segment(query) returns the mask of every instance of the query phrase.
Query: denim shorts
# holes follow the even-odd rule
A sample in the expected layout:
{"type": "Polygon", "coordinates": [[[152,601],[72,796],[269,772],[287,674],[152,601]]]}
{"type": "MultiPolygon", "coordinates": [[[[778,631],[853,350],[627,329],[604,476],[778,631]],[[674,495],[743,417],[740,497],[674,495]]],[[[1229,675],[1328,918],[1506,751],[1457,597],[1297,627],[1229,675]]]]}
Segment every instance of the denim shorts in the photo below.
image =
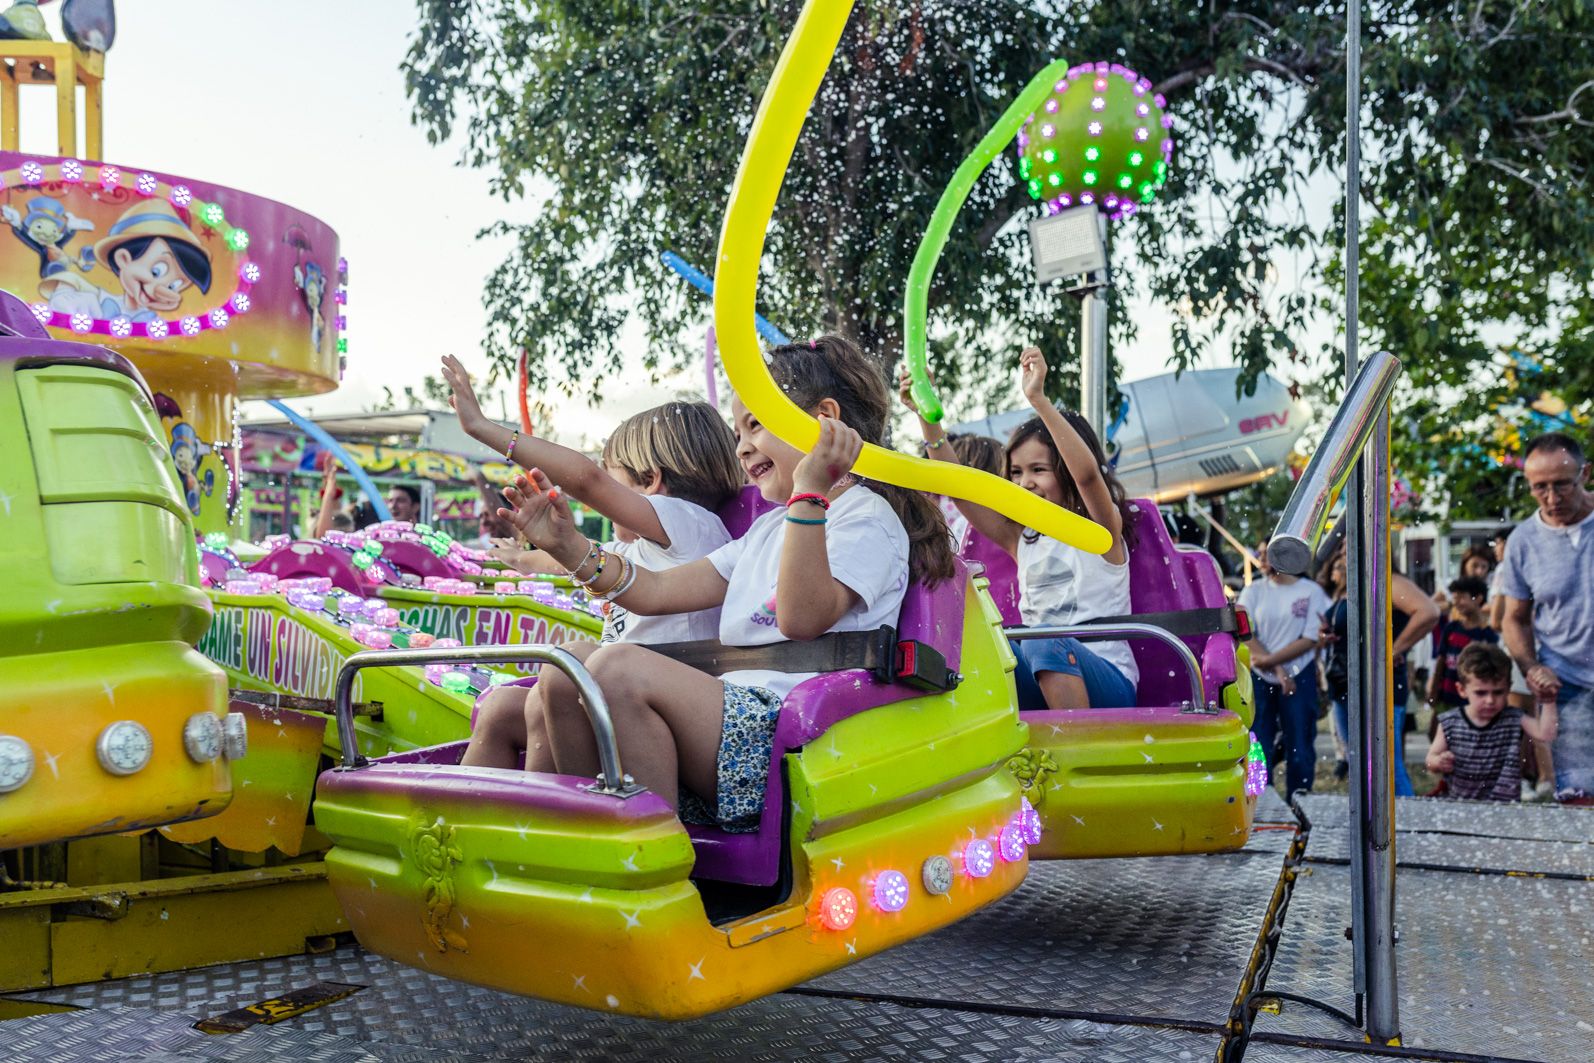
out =
{"type": "Polygon", "coordinates": [[[1045,671],[1080,677],[1085,685],[1091,708],[1133,707],[1137,700],[1135,687],[1116,667],[1088,649],[1085,644],[1074,638],[1015,640],[1011,643],[1017,662],[1014,675],[1020,709],[1029,711],[1048,707],[1035,677],[1045,671]]]}

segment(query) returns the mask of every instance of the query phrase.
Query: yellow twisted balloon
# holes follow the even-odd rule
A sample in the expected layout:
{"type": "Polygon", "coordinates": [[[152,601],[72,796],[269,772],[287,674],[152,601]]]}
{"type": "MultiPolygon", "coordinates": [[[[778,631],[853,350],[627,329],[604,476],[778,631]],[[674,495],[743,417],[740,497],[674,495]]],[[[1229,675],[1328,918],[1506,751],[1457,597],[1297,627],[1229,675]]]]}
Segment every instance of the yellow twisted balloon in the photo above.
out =
{"type": "MultiPolygon", "coordinates": [[[[852,0],[808,0],[782,54],[756,114],[729,199],[719,245],[714,302],[715,329],[727,378],[748,410],[781,439],[800,450],[809,451],[818,439],[818,422],[789,399],[774,382],[761,356],[755,324],[756,287],[765,234],[801,129],[851,12],[852,0]]],[[[1111,548],[1111,535],[1098,524],[1048,502],[1002,478],[964,466],[928,460],[866,444],[854,468],[859,475],[910,489],[949,495],[989,507],[1032,529],[1098,555],[1111,548]]]]}

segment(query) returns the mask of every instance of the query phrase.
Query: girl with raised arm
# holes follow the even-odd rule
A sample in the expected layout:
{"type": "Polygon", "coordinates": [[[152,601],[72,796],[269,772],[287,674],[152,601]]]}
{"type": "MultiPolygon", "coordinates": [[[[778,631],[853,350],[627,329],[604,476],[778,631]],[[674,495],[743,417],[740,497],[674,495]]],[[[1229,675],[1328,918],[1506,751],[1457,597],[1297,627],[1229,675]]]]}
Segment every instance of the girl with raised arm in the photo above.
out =
{"type": "MultiPolygon", "coordinates": [[[[577,451],[500,426],[484,416],[461,362],[449,355],[443,359],[443,374],[453,390],[451,401],[467,434],[525,468],[539,467],[552,484],[614,522],[617,538],[603,549],[645,569],[667,569],[699,559],[731,540],[717,512],[745,483],[731,432],[716,410],[704,403],[673,402],[639,413],[621,423],[605,443],[601,466],[577,451]]],[[[539,685],[511,684],[484,694],[462,765],[513,768],[524,749],[526,770],[550,771],[553,767],[539,685]]],[[[599,643],[632,642],[645,644],[713,638],[719,626],[718,608],[650,616],[633,616],[621,605],[610,606],[599,643]]],[[[523,567],[536,571],[564,571],[538,550],[523,567]]],[[[583,640],[563,646],[582,660],[597,647],[583,640]]]]}
{"type": "MultiPolygon", "coordinates": [[[[1025,626],[1071,625],[1131,613],[1128,554],[1133,544],[1132,522],[1122,488],[1109,469],[1095,433],[1077,412],[1058,410],[1044,395],[1047,364],[1038,348],[1029,347],[1020,354],[1020,387],[1038,415],[1016,428],[1006,447],[1007,476],[1026,490],[1103,525],[1113,538],[1105,555],[1090,554],[1033,531],[988,508],[960,500],[956,504],[972,527],[1013,556],[1019,573],[1020,611],[1025,626]]],[[[1064,638],[1014,641],[1016,682],[1020,709],[1134,706],[1139,672],[1127,642],[1090,642],[1064,638]]],[[[943,428],[918,419],[930,457],[960,464],[943,428]]],[[[916,412],[905,371],[900,382],[901,399],[916,412]]]]}

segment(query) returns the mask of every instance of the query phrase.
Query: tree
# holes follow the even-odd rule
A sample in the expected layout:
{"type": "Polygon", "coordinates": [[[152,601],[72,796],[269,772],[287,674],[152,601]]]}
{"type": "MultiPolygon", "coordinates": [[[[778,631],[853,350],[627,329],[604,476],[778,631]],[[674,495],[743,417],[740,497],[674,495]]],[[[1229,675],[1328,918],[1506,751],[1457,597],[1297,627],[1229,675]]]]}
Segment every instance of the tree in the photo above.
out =
{"type": "MultiPolygon", "coordinates": [[[[1146,71],[1168,97],[1180,145],[1162,203],[1115,232],[1119,290],[1143,290],[1181,312],[1169,341],[1171,363],[1183,367],[1224,344],[1252,378],[1279,360],[1307,368],[1316,353],[1301,349],[1308,321],[1324,311],[1321,284],[1284,285],[1296,256],[1306,256],[1307,276],[1333,276],[1343,221],[1319,208],[1344,188],[1344,4],[1138,2],[1071,6],[1044,0],[902,0],[857,5],[800,142],[770,231],[761,294],[765,312],[797,336],[831,328],[850,334],[890,366],[900,350],[902,284],[926,221],[951,172],[1026,80],[1054,56],[1116,60],[1146,71]]],[[[522,344],[537,352],[536,383],[592,390],[619,365],[616,332],[634,310],[649,328],[649,370],[696,357],[687,329],[704,321],[707,309],[657,263],[664,248],[709,266],[725,201],[751,115],[800,6],[794,0],[669,2],[658,0],[418,0],[421,26],[405,65],[414,118],[437,144],[462,131],[465,163],[488,169],[500,195],[548,195],[531,223],[493,227],[516,241],[483,295],[493,323],[487,349],[504,366],[522,344]]],[[[1522,326],[1550,356],[1580,298],[1586,310],[1594,218],[1587,184],[1593,8],[1586,0],[1398,0],[1370,4],[1365,19],[1365,199],[1370,213],[1362,294],[1367,339],[1407,355],[1413,394],[1442,387],[1468,392],[1469,377],[1491,354],[1479,336],[1501,321],[1522,326]],[[1485,296],[1506,292],[1512,317],[1485,296]]],[[[1077,312],[1057,288],[1036,290],[1020,224],[1031,208],[1009,156],[978,182],[946,248],[931,295],[933,353],[943,384],[977,393],[1008,385],[1019,339],[1071,350],[1077,312]]],[[[1136,329],[1119,311],[1114,336],[1136,329]]]]}

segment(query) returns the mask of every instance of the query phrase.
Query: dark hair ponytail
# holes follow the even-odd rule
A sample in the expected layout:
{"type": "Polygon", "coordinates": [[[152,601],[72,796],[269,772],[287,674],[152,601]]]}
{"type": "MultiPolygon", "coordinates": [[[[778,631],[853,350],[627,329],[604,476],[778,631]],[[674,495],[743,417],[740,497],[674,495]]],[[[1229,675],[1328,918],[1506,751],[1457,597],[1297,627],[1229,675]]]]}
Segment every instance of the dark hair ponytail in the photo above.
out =
{"type": "MultiPolygon", "coordinates": [[[[1030,439],[1038,440],[1048,449],[1062,496],[1061,506],[1077,514],[1088,517],[1087,508],[1075,482],[1064,462],[1050,431],[1040,417],[1036,416],[1020,424],[1012,433],[1006,447],[1006,459],[1010,469],[1013,450],[1030,439]]],[[[1064,409],[1059,412],[1089,448],[1107,487],[1112,501],[1119,511],[1125,550],[1133,550],[1136,544],[1135,515],[1128,508],[1126,491],[1106,462],[1105,453],[1094,431],[1079,413],[1064,409]]]]}
{"type": "MultiPolygon", "coordinates": [[[[770,372],[778,386],[798,406],[809,410],[827,396],[840,406],[840,419],[869,443],[883,444],[892,398],[882,369],[864,356],[852,342],[840,336],[826,335],[807,342],[776,347],[767,355],[770,372]]],[[[912,579],[929,585],[952,577],[956,571],[948,530],[942,512],[921,493],[875,481],[867,481],[871,490],[883,497],[900,521],[909,539],[909,566],[912,579]]]]}

